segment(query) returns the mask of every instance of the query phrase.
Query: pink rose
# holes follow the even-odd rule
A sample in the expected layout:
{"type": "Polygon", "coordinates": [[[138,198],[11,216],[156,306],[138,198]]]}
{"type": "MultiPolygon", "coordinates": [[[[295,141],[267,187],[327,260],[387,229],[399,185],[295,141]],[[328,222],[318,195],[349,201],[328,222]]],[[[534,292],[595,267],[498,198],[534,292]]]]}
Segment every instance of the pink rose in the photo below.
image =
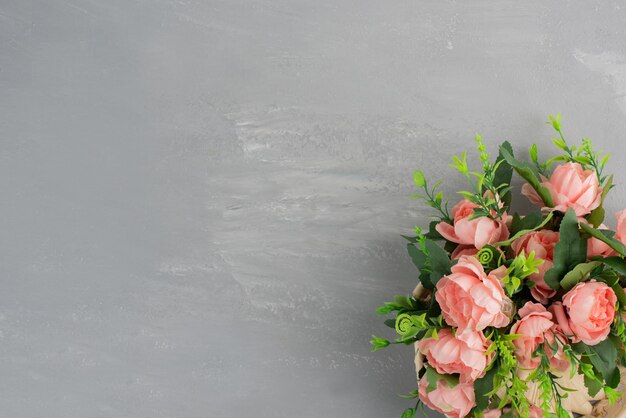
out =
{"type": "MultiPolygon", "coordinates": [[[[591,237],[587,242],[587,259],[595,256],[609,257],[610,256],[616,255],[616,252],[608,245],[602,241],[596,238],[591,237]]],[[[606,225],[602,224],[597,229],[605,230],[609,229],[606,225]]]]}
{"type": "Polygon", "coordinates": [[[470,219],[474,213],[474,209],[479,207],[468,200],[462,200],[452,208],[453,226],[443,221],[436,225],[436,229],[443,237],[449,241],[468,246],[472,246],[479,249],[488,244],[492,244],[500,241],[507,240],[509,233],[505,220],[507,215],[497,221],[486,217],[481,217],[474,219],[470,219]]]}
{"type": "Polygon", "coordinates": [[[426,357],[430,366],[434,367],[437,372],[441,374],[449,374],[460,373],[460,382],[472,382],[483,375],[486,367],[489,363],[493,355],[487,356],[485,351],[489,348],[490,344],[481,332],[465,331],[467,332],[453,334],[451,329],[442,329],[438,335],[438,339],[430,338],[424,339],[417,343],[420,350],[426,357]]]}
{"type": "Polygon", "coordinates": [[[511,245],[516,255],[518,255],[523,251],[527,255],[534,251],[536,259],[545,260],[538,268],[539,272],[529,276],[529,280],[533,281],[535,285],[531,287],[531,295],[538,301],[545,304],[552,297],[557,293],[545,283],[544,278],[545,273],[553,266],[554,248],[559,239],[559,233],[554,231],[546,230],[540,230],[528,233],[517,239],[511,245]]]}
{"type": "Polygon", "coordinates": [[[441,308],[444,320],[450,325],[459,328],[458,333],[466,330],[481,331],[489,326],[500,328],[509,324],[511,318],[504,313],[511,310],[512,303],[504,293],[500,280],[506,273],[506,267],[502,266],[486,275],[482,265],[474,257],[466,256],[461,256],[457,264],[452,267],[451,274],[443,277],[437,283],[435,297],[441,308]]]}
{"type": "MultiPolygon", "coordinates": [[[[570,162],[556,167],[549,180],[541,176],[542,181],[541,184],[548,189],[554,204],[554,209],[565,213],[569,208],[573,208],[578,217],[585,216],[600,205],[601,201],[602,188],[600,187],[596,173],[591,170],[584,170],[580,164],[570,162]]],[[[535,190],[528,183],[523,185],[522,190],[522,194],[526,195],[533,203],[544,206],[544,203],[535,190]]]]}
{"type": "Polygon", "coordinates": [[[615,307],[617,300],[615,293],[606,283],[590,280],[592,281],[579,283],[563,296],[563,305],[555,303],[552,309],[556,316],[559,326],[564,333],[572,335],[572,341],[576,342],[581,341],[588,345],[595,345],[607,338],[615,315],[615,307]],[[566,316],[563,306],[568,311],[566,316]]]}
{"type": "Polygon", "coordinates": [[[474,387],[472,383],[460,383],[451,389],[445,380],[440,380],[434,390],[427,392],[428,383],[425,374],[420,381],[418,386],[419,396],[422,402],[431,409],[439,412],[449,417],[458,418],[462,418],[469,414],[475,403],[475,398],[474,387]]]}
{"type": "Polygon", "coordinates": [[[555,324],[552,320],[553,316],[543,305],[531,302],[527,302],[518,312],[521,319],[514,324],[511,329],[511,334],[518,334],[521,336],[512,342],[515,347],[515,354],[519,361],[522,368],[529,369],[534,369],[540,365],[540,357],[533,357],[532,355],[539,346],[544,344],[544,349],[550,358],[551,365],[559,370],[566,370],[570,365],[563,352],[562,345],[557,342],[559,348],[556,354],[553,353],[549,346],[553,347],[556,340],[554,332],[555,324]]]}
{"type": "Polygon", "coordinates": [[[617,220],[616,227],[616,231],[615,238],[621,242],[626,245],[626,209],[623,210],[615,214],[617,220]]]}

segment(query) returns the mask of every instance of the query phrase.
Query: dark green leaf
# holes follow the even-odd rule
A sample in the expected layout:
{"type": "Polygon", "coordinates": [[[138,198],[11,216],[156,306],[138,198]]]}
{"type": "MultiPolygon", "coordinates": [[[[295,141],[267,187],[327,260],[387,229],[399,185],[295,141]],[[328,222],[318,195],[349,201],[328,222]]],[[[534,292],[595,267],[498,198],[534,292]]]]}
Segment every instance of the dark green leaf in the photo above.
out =
{"type": "Polygon", "coordinates": [[[603,221],[605,217],[605,211],[603,207],[603,203],[606,196],[610,190],[612,186],[613,180],[613,175],[609,176],[605,185],[604,186],[603,191],[601,197],[601,201],[600,206],[593,210],[587,218],[588,221],[596,228],[600,226],[603,221]]]}
{"type": "Polygon", "coordinates": [[[448,387],[452,388],[456,387],[459,382],[459,375],[442,374],[438,373],[433,367],[427,367],[426,374],[427,381],[428,385],[426,390],[428,393],[437,388],[437,382],[444,379],[447,383],[448,387]]]}
{"type": "Polygon", "coordinates": [[[620,257],[614,257],[609,257],[603,258],[598,260],[614,270],[621,275],[626,275],[626,261],[620,257]]]}
{"type": "Polygon", "coordinates": [[[426,268],[427,256],[413,244],[409,243],[407,247],[408,252],[414,264],[419,270],[421,273],[420,280],[424,287],[430,290],[434,290],[434,284],[430,280],[430,274],[426,268]]]}
{"type": "Polygon", "coordinates": [[[622,255],[626,255],[626,247],[619,241],[615,240],[612,236],[613,232],[609,230],[603,230],[597,229],[585,223],[581,223],[580,226],[583,231],[593,237],[598,239],[602,241],[608,245],[617,252],[622,255]]]}
{"type": "Polygon", "coordinates": [[[517,239],[526,234],[535,230],[542,228],[551,220],[553,216],[553,214],[551,211],[542,222],[531,229],[524,229],[519,231],[514,235],[513,235],[507,240],[495,243],[494,246],[507,246],[517,239]]]}
{"type": "Polygon", "coordinates": [[[592,379],[585,375],[584,378],[584,383],[587,388],[589,396],[593,398],[597,395],[597,394],[602,388],[603,387],[601,383],[594,379],[592,379]]]}
{"type": "Polygon", "coordinates": [[[598,370],[607,384],[611,383],[615,378],[615,372],[619,373],[617,370],[617,351],[612,341],[608,338],[593,346],[590,346],[581,342],[573,344],[572,345],[577,351],[587,353],[589,356],[589,360],[596,370],[598,370]]]}
{"type": "Polygon", "coordinates": [[[537,192],[547,207],[553,207],[554,205],[551,195],[548,189],[541,185],[535,168],[529,164],[515,159],[512,153],[505,148],[501,148],[500,152],[502,156],[510,166],[512,166],[518,174],[528,182],[537,192]]]}
{"type": "Polygon", "coordinates": [[[494,378],[497,371],[497,367],[493,367],[486,372],[485,376],[476,380],[474,383],[474,387],[476,404],[476,410],[481,411],[488,407],[490,398],[489,393],[493,390],[494,386],[494,378]]]}
{"type": "Polygon", "coordinates": [[[446,251],[435,243],[434,241],[427,239],[425,241],[425,246],[428,253],[428,258],[430,273],[430,282],[434,288],[441,277],[450,273],[450,268],[452,264],[446,251]]]}
{"type": "Polygon", "coordinates": [[[436,229],[436,225],[440,223],[440,221],[431,221],[429,225],[429,229],[428,233],[425,234],[426,237],[433,240],[443,240],[444,238],[439,233],[436,229]]]}
{"type": "Polygon", "coordinates": [[[554,254],[553,267],[545,273],[544,280],[552,289],[557,290],[560,288],[560,281],[568,272],[574,269],[577,265],[585,262],[587,253],[587,241],[581,238],[578,225],[578,220],[574,211],[571,208],[565,215],[561,222],[560,229],[560,237],[559,242],[555,245],[554,254]]]}
{"type": "Polygon", "coordinates": [[[561,287],[566,290],[570,290],[572,288],[578,283],[586,279],[586,275],[587,276],[596,268],[602,265],[602,263],[598,261],[591,261],[593,262],[584,263],[576,265],[573,269],[566,274],[560,282],[561,287]]]}
{"type": "Polygon", "coordinates": [[[409,236],[401,235],[401,237],[405,239],[411,243],[414,244],[419,241],[417,236],[409,236]]]}
{"type": "MultiPolygon", "coordinates": [[[[503,185],[510,185],[511,183],[513,169],[510,164],[506,161],[502,155],[502,148],[509,152],[512,157],[514,154],[511,145],[507,140],[500,145],[500,150],[498,158],[496,160],[497,168],[494,174],[494,178],[493,183],[495,187],[499,187],[503,185]]],[[[510,189],[500,193],[500,197],[506,208],[509,208],[511,203],[512,198],[510,189]]]]}
{"type": "Polygon", "coordinates": [[[516,212],[514,215],[511,223],[510,234],[514,235],[520,231],[525,230],[531,230],[535,228],[543,222],[544,216],[542,212],[536,211],[537,212],[532,212],[522,218],[516,212]]]}
{"type": "Polygon", "coordinates": [[[588,221],[596,228],[601,225],[604,220],[605,216],[605,211],[603,207],[604,206],[599,206],[591,212],[587,218],[588,221]]]}

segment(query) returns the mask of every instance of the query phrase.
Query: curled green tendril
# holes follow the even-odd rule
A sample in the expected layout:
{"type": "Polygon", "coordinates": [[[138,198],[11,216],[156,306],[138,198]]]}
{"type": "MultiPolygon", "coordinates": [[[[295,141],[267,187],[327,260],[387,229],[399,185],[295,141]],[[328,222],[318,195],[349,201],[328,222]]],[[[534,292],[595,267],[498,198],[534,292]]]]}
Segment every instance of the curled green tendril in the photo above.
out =
{"type": "Polygon", "coordinates": [[[411,316],[407,314],[400,314],[396,319],[395,328],[396,332],[401,335],[407,335],[411,330],[413,326],[413,322],[411,316]]]}
{"type": "Polygon", "coordinates": [[[484,267],[495,268],[500,266],[502,261],[502,253],[496,248],[492,246],[488,245],[479,250],[476,256],[478,260],[484,267]]]}
{"type": "Polygon", "coordinates": [[[492,262],[494,259],[495,255],[493,249],[488,247],[484,247],[477,253],[477,257],[480,263],[484,266],[489,266],[492,262]]]}

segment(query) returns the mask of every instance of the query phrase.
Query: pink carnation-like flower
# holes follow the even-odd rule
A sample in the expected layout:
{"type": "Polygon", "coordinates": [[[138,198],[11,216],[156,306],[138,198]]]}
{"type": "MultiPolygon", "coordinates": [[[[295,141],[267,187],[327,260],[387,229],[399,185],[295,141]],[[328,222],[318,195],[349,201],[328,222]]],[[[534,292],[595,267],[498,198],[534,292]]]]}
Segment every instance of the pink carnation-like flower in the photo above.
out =
{"type": "Polygon", "coordinates": [[[552,315],[543,305],[531,302],[527,302],[518,312],[521,319],[514,324],[511,329],[511,334],[518,334],[521,336],[514,340],[515,352],[522,368],[531,369],[538,367],[540,364],[540,357],[532,357],[534,351],[542,344],[546,344],[545,351],[550,358],[551,365],[559,370],[566,370],[570,365],[563,352],[562,345],[557,342],[554,334],[555,324],[552,319],[552,315]],[[555,342],[557,343],[559,348],[555,355],[549,347],[554,346],[555,342]]]}
{"type": "Polygon", "coordinates": [[[438,373],[445,374],[450,374],[459,373],[461,382],[471,382],[482,376],[493,355],[487,356],[485,351],[489,348],[490,344],[481,332],[468,331],[454,335],[451,329],[443,329],[438,334],[438,339],[430,338],[424,339],[418,342],[419,349],[426,357],[430,366],[435,368],[438,373]]]}
{"type": "Polygon", "coordinates": [[[420,400],[431,409],[453,418],[464,418],[471,410],[475,404],[475,398],[474,387],[472,383],[460,383],[451,389],[445,380],[440,380],[434,390],[427,392],[428,383],[425,374],[419,382],[418,389],[420,400]]]}
{"type": "Polygon", "coordinates": [[[533,281],[535,284],[531,289],[531,295],[538,301],[542,303],[548,303],[549,299],[555,295],[556,291],[551,288],[545,283],[544,278],[545,273],[553,266],[554,248],[559,239],[559,233],[554,231],[546,230],[538,230],[540,231],[530,232],[515,240],[511,246],[517,256],[523,251],[527,255],[534,251],[536,259],[540,259],[544,261],[538,268],[539,272],[529,276],[529,280],[533,281]]]}
{"type": "MultiPolygon", "coordinates": [[[[602,191],[596,173],[591,170],[584,170],[580,164],[570,162],[556,167],[549,180],[543,176],[541,184],[548,189],[552,198],[554,205],[554,209],[565,213],[569,208],[573,208],[578,217],[585,216],[600,205],[602,191]]],[[[522,186],[522,193],[532,202],[543,207],[544,203],[531,185],[527,183],[522,186]]]]}
{"type": "Polygon", "coordinates": [[[602,282],[592,281],[579,283],[563,296],[563,303],[556,302],[549,308],[554,315],[560,329],[563,333],[571,337],[572,341],[577,342],[581,341],[588,345],[595,345],[607,338],[615,315],[615,307],[617,300],[615,293],[609,286],[602,282]]]}
{"type": "Polygon", "coordinates": [[[451,274],[441,278],[437,284],[435,297],[441,308],[444,320],[450,325],[459,328],[458,333],[466,330],[481,331],[489,326],[500,328],[509,324],[510,318],[505,312],[511,311],[512,303],[505,294],[500,280],[506,273],[506,267],[502,266],[486,275],[483,267],[473,256],[461,256],[457,264],[451,268],[451,274]]]}
{"type": "Polygon", "coordinates": [[[479,249],[488,244],[491,244],[508,239],[509,234],[508,228],[504,220],[507,216],[503,216],[503,219],[495,220],[485,217],[481,217],[474,219],[470,219],[474,213],[474,209],[478,208],[477,205],[467,200],[462,200],[452,208],[453,226],[443,221],[436,225],[436,229],[446,240],[466,246],[472,246],[479,249]]]}

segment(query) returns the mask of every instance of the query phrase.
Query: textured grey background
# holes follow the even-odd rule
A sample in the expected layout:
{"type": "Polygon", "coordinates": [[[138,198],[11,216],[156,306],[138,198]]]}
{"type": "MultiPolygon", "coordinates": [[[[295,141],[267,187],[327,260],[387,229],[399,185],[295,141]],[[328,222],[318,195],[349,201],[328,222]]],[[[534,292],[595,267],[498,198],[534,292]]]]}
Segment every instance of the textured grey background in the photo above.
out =
{"type": "MultiPolygon", "coordinates": [[[[544,122],[547,114],[561,110],[569,137],[589,136],[615,156],[610,168],[624,179],[626,112],[626,5],[617,1],[589,1],[247,0],[0,0],[0,417],[302,417],[306,418],[395,417],[410,403],[396,397],[414,388],[410,347],[370,354],[368,342],[371,333],[392,336],[372,310],[391,295],[411,291],[416,276],[399,235],[428,220],[429,210],[410,199],[412,170],[419,166],[433,178],[448,178],[444,188],[450,195],[464,184],[446,165],[452,152],[472,147],[473,132],[481,132],[492,148],[506,138],[520,151],[535,140],[547,146],[551,134],[544,122]]],[[[626,204],[621,184],[608,205],[611,213],[626,204]]]]}

